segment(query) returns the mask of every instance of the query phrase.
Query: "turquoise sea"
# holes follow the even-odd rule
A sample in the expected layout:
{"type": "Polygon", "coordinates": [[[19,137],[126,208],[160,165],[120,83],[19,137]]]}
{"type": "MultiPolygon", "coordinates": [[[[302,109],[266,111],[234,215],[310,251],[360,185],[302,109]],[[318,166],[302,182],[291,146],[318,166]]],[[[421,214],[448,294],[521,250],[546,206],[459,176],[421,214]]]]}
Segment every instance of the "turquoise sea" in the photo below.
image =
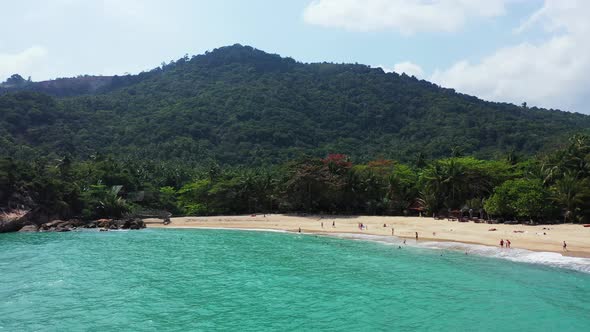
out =
{"type": "Polygon", "coordinates": [[[537,264],[530,264],[450,250],[405,246],[399,249],[397,244],[309,235],[254,231],[149,229],[140,231],[0,234],[0,331],[318,331],[590,331],[590,273],[537,264]]]}

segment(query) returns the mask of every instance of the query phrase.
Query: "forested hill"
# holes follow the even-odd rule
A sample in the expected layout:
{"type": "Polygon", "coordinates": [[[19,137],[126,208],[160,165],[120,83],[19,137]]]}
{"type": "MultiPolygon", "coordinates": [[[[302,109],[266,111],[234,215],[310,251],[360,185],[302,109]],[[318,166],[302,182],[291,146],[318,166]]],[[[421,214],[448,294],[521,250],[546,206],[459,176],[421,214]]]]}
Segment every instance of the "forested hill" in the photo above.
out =
{"type": "Polygon", "coordinates": [[[222,164],[244,164],[253,165],[277,163],[304,155],[324,156],[330,153],[345,153],[359,162],[379,157],[409,161],[419,154],[431,158],[460,153],[486,159],[501,156],[511,151],[530,154],[549,148],[574,133],[589,131],[590,116],[558,111],[487,102],[414,78],[356,64],[302,63],[241,45],[234,45],[193,57],[186,57],[139,75],[108,77],[82,76],[45,90],[32,87],[37,83],[3,84],[0,88],[0,154],[21,159],[42,155],[86,158],[97,153],[135,159],[158,159],[199,163],[214,160],[222,164]],[[80,88],[84,81],[91,88],[80,88]]]}

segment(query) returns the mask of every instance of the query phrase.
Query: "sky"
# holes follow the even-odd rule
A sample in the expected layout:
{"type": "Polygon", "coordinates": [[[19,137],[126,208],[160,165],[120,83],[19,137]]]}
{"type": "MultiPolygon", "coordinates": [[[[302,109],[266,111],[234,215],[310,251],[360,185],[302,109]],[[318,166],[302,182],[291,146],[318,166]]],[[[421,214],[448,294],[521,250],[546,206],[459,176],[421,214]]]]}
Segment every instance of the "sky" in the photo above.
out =
{"type": "Polygon", "coordinates": [[[16,1],[0,0],[0,82],[15,72],[36,81],[87,74],[100,75],[135,73],[154,68],[165,62],[187,55],[200,54],[218,47],[239,43],[306,62],[360,63],[410,75],[487,100],[558,109],[590,114],[590,0],[249,0],[22,0],[16,1]]]}

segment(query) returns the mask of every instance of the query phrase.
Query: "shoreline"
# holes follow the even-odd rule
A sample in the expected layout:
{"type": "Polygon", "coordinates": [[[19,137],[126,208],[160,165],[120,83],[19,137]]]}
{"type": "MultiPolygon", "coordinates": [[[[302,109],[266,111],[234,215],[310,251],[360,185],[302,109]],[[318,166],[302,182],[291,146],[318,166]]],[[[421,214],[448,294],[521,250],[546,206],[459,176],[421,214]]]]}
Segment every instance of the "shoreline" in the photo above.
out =
{"type": "Polygon", "coordinates": [[[177,228],[228,229],[262,231],[276,231],[297,233],[300,227],[302,233],[325,235],[370,235],[393,238],[392,227],[395,238],[415,240],[415,231],[419,234],[418,243],[431,242],[453,242],[459,244],[480,245],[498,248],[500,239],[509,239],[512,243],[511,249],[522,249],[534,252],[543,252],[558,253],[565,257],[575,257],[590,258],[590,229],[577,224],[542,225],[538,226],[518,225],[462,223],[423,217],[358,216],[306,215],[293,215],[270,214],[264,215],[189,217],[171,218],[171,223],[165,226],[160,219],[144,219],[147,228],[177,228]],[[561,246],[564,240],[567,242],[569,251],[563,251],[561,246]],[[366,225],[367,230],[361,230],[357,227],[360,222],[366,225]],[[494,227],[497,231],[488,231],[494,227]],[[336,227],[331,227],[334,221],[336,227]]]}

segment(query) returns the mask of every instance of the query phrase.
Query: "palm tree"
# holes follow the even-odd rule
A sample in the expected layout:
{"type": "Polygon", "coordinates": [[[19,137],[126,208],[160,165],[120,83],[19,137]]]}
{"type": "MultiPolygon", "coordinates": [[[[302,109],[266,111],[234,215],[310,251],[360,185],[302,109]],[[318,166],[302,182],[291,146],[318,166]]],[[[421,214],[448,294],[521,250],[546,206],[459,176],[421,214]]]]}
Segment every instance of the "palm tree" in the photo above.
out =
{"type": "Polygon", "coordinates": [[[423,191],[420,193],[420,197],[417,200],[420,205],[429,213],[436,213],[440,210],[441,206],[441,199],[436,192],[429,187],[425,187],[423,191]]]}
{"type": "Polygon", "coordinates": [[[415,157],[415,161],[414,163],[416,168],[423,168],[427,166],[427,164],[426,155],[422,152],[418,152],[415,157]]]}
{"type": "Polygon", "coordinates": [[[459,204],[463,203],[463,196],[468,192],[468,185],[465,168],[453,159],[447,160],[435,163],[424,172],[423,176],[426,182],[426,186],[429,187],[429,191],[434,192],[438,197],[442,198],[446,206],[450,208],[456,208],[459,204]]]}
{"type": "Polygon", "coordinates": [[[588,180],[586,179],[580,180],[576,174],[568,172],[569,173],[564,174],[562,178],[556,181],[552,189],[553,195],[553,200],[563,208],[564,212],[564,223],[570,219],[575,218],[577,212],[586,201],[590,193],[588,187],[588,180]]]}
{"type": "Polygon", "coordinates": [[[506,156],[506,160],[510,165],[514,165],[519,162],[519,157],[515,148],[513,147],[507,152],[506,156]]]}

